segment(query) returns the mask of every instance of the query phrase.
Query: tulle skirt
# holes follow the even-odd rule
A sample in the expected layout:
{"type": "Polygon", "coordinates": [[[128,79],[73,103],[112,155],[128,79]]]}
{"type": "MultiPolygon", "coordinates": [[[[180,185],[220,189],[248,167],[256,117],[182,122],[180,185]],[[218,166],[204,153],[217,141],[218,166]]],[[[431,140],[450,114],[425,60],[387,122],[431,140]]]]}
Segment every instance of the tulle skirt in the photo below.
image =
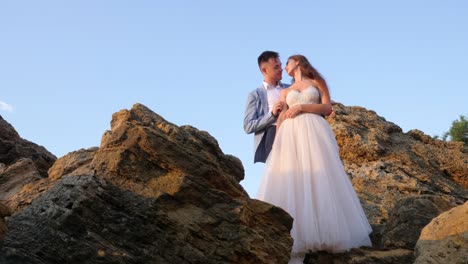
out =
{"type": "Polygon", "coordinates": [[[305,113],[291,119],[286,119],[278,130],[272,150],[266,162],[266,166],[257,198],[280,207],[287,211],[294,219],[291,235],[294,240],[292,255],[302,255],[309,251],[318,251],[341,252],[353,248],[363,246],[372,246],[368,235],[372,231],[353,186],[345,171],[339,156],[339,151],[334,134],[326,120],[320,115],[305,113]]]}

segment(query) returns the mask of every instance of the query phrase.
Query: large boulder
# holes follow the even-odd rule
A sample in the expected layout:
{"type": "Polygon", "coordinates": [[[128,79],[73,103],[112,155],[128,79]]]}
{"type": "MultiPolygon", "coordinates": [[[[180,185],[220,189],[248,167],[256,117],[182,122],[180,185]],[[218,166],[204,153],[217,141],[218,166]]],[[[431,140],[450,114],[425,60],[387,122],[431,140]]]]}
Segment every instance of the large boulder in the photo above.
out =
{"type": "Polygon", "coordinates": [[[414,196],[399,200],[395,206],[390,212],[389,220],[382,231],[382,243],[385,247],[392,248],[404,248],[413,249],[420,235],[421,230],[434,218],[443,212],[457,205],[455,199],[449,196],[420,195],[422,196],[414,196]]]}
{"type": "Polygon", "coordinates": [[[441,214],[430,222],[422,231],[416,246],[415,254],[416,256],[415,264],[439,263],[464,264],[468,262],[468,202],[441,214]]]}
{"type": "Polygon", "coordinates": [[[130,111],[124,110],[114,114],[111,123],[111,129],[103,135],[99,149],[79,150],[59,159],[49,171],[49,178],[58,179],[63,175],[92,174],[97,174],[128,189],[144,195],[154,195],[161,191],[175,194],[180,188],[180,182],[173,179],[185,178],[186,174],[205,180],[207,184],[220,188],[234,197],[244,197],[248,195],[239,183],[244,178],[244,171],[241,161],[237,158],[223,153],[215,139],[205,131],[201,131],[191,126],[177,126],[167,121],[141,104],[136,104],[130,111]]]}
{"type": "Polygon", "coordinates": [[[272,263],[287,263],[288,252],[291,242],[287,235],[292,222],[287,214],[278,208],[255,200],[245,201],[232,199],[222,191],[207,191],[206,195],[213,203],[202,208],[201,203],[181,200],[177,197],[163,193],[153,197],[143,197],[91,175],[62,177],[51,189],[26,208],[9,219],[10,230],[0,253],[0,263],[148,263],[272,263]]]}
{"type": "Polygon", "coordinates": [[[0,250],[0,263],[52,263],[56,262],[73,263],[185,263],[288,263],[292,242],[289,232],[292,226],[292,218],[282,209],[260,201],[250,199],[239,182],[244,176],[242,164],[239,159],[223,153],[215,139],[205,132],[189,126],[179,127],[167,121],[141,104],[137,104],[130,110],[123,110],[113,115],[111,129],[103,135],[100,147],[75,151],[61,158],[49,169],[49,179],[26,185],[16,196],[16,205],[22,209],[8,219],[9,231],[0,250]],[[33,198],[32,202],[27,201],[29,192],[33,198]]]}

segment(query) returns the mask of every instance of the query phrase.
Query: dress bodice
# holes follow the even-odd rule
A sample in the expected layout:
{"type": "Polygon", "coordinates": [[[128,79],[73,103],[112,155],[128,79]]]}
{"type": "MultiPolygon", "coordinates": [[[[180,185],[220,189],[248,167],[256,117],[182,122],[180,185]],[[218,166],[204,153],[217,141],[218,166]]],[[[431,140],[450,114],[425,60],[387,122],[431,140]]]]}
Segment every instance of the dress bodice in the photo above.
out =
{"type": "Polygon", "coordinates": [[[309,104],[320,103],[320,94],[317,88],[313,86],[310,86],[301,91],[293,90],[289,92],[286,98],[286,103],[287,103],[289,107],[291,107],[298,104],[309,104]]]}

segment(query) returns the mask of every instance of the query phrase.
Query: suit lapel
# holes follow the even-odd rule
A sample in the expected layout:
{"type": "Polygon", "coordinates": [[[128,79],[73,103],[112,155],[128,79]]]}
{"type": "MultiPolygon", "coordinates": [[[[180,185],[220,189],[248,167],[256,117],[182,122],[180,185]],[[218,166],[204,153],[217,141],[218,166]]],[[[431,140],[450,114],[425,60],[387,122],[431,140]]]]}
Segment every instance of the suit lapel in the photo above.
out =
{"type": "Polygon", "coordinates": [[[261,102],[261,106],[262,106],[263,113],[268,113],[268,100],[267,93],[265,89],[262,84],[262,86],[258,88],[257,89],[261,102]]]}
{"type": "MultiPolygon", "coordinates": [[[[268,105],[268,97],[267,92],[263,84],[258,88],[257,87],[257,92],[260,98],[262,110],[264,114],[268,113],[269,110],[268,105]]],[[[284,84],[280,82],[280,86],[284,89],[288,87],[289,85],[284,84]]]]}

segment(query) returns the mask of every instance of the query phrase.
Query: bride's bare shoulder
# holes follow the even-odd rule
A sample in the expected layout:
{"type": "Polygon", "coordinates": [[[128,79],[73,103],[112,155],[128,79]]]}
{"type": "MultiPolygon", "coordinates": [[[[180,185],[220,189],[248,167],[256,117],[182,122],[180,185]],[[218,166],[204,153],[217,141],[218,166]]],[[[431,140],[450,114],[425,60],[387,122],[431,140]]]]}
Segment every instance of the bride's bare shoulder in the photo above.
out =
{"type": "Polygon", "coordinates": [[[297,88],[297,84],[295,83],[289,86],[289,87],[282,90],[281,89],[280,96],[281,98],[285,98],[290,91],[298,89],[297,88]]]}
{"type": "Polygon", "coordinates": [[[306,82],[305,86],[310,87],[308,86],[313,86],[318,88],[319,84],[316,80],[312,79],[309,79],[304,82],[306,82]]]}
{"type": "Polygon", "coordinates": [[[289,86],[289,87],[282,90],[281,93],[288,93],[289,91],[297,89],[297,83],[293,83],[293,84],[289,86]]]}
{"type": "Polygon", "coordinates": [[[307,80],[302,80],[294,84],[296,86],[293,89],[300,91],[301,91],[311,86],[315,86],[314,85],[311,81],[310,79],[305,79],[307,80]]]}
{"type": "Polygon", "coordinates": [[[290,90],[291,88],[291,86],[289,86],[289,87],[282,90],[281,89],[280,96],[286,96],[290,90]]]}

